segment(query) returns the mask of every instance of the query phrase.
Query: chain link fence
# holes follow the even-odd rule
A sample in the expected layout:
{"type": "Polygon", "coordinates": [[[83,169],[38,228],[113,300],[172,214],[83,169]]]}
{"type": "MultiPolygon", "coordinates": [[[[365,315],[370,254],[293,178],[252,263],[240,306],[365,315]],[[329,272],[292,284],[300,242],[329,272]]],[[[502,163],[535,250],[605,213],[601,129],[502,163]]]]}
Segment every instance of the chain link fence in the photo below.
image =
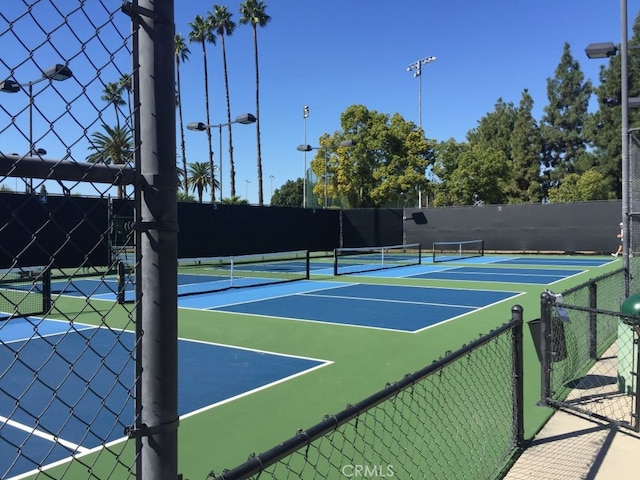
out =
{"type": "Polygon", "coordinates": [[[173,2],[137,2],[33,0],[2,3],[0,21],[0,237],[0,478],[142,478],[177,478],[175,446],[176,411],[173,378],[175,340],[171,314],[158,314],[158,308],[172,312],[170,264],[175,268],[175,206],[176,192],[173,49],[173,2]],[[116,267],[123,256],[135,256],[136,280],[123,288],[138,289],[137,301],[125,305],[115,302],[119,287],[116,267]],[[118,199],[134,201],[137,218],[118,222],[118,199]],[[158,277],[158,271],[145,270],[153,264],[168,265],[168,275],[153,285],[142,285],[148,276],[158,277]],[[160,353],[155,322],[165,323],[160,353]],[[165,375],[162,387],[145,376],[158,375],[160,367],[165,375]],[[146,287],[151,305],[142,301],[139,292],[146,287]],[[143,365],[142,351],[151,363],[143,365]],[[167,297],[153,305],[159,299],[154,291],[167,297]],[[156,264],[159,251],[164,257],[156,264]]]}
{"type": "Polygon", "coordinates": [[[556,407],[575,411],[637,431],[639,427],[637,419],[637,353],[638,333],[633,321],[634,316],[621,313],[620,309],[623,299],[622,286],[625,273],[624,269],[619,269],[559,294],[544,292],[541,298],[541,319],[530,323],[534,337],[537,341],[542,367],[542,403],[556,407]]]}
{"type": "Polygon", "coordinates": [[[512,309],[511,322],[431,364],[335,415],[326,417],[322,422],[294,436],[262,454],[251,456],[247,462],[217,476],[212,471],[209,477],[221,480],[256,478],[286,479],[313,478],[449,478],[490,479],[498,477],[523,441],[523,425],[522,308],[517,306],[512,309]]]}

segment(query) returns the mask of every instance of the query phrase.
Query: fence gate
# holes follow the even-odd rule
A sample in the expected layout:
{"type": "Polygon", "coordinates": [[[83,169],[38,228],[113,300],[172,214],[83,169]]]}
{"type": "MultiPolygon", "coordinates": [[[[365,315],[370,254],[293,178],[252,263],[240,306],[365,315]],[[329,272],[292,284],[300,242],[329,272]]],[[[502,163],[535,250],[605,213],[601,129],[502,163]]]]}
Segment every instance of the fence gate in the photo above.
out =
{"type": "Polygon", "coordinates": [[[635,317],[620,313],[624,270],[620,269],[558,294],[547,291],[541,295],[541,318],[530,323],[533,336],[536,341],[542,367],[542,403],[557,408],[576,411],[636,431],[640,431],[638,420],[638,384],[637,373],[639,361],[638,341],[639,329],[634,324],[635,317]]]}

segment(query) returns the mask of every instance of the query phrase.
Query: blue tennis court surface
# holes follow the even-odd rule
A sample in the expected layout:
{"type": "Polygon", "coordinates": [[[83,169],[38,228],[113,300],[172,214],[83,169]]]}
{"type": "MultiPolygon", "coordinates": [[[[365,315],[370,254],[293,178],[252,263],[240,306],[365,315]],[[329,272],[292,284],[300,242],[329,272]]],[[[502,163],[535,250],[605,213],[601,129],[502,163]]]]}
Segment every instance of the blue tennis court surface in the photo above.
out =
{"type": "Polygon", "coordinates": [[[511,291],[500,291],[369,284],[358,284],[316,281],[312,282],[298,282],[281,286],[275,285],[247,292],[240,290],[228,293],[179,298],[179,306],[233,313],[269,316],[302,321],[307,321],[408,332],[416,332],[443,322],[514,297],[520,293],[511,291]]]}
{"type": "Polygon", "coordinates": [[[463,281],[498,282],[546,285],[565,279],[583,272],[582,270],[572,269],[544,268],[506,268],[486,266],[463,266],[459,267],[447,267],[410,275],[411,278],[463,281]]]}
{"type": "Polygon", "coordinates": [[[552,266],[559,266],[592,267],[598,267],[611,262],[611,258],[606,259],[600,258],[576,256],[570,257],[526,257],[504,258],[487,258],[490,263],[516,265],[529,265],[552,266]]]}
{"type": "MultiPolygon", "coordinates": [[[[134,368],[130,353],[134,344],[134,333],[75,324],[72,329],[68,323],[30,318],[10,320],[3,324],[0,333],[4,347],[0,352],[0,369],[3,373],[0,389],[0,422],[2,429],[0,440],[0,472],[5,474],[4,478],[25,474],[36,467],[67,459],[72,454],[83,454],[102,444],[124,438],[124,428],[132,425],[134,412],[133,403],[134,368]],[[15,458],[16,447],[24,452],[17,464],[9,463],[15,458]],[[75,359],[71,371],[67,359],[75,359]],[[20,362],[16,361],[15,351],[20,351],[20,362]],[[57,438],[47,432],[60,432],[57,438]],[[58,392],[52,397],[53,387],[58,392]],[[91,424],[91,435],[86,434],[91,424]],[[15,408],[19,399],[20,409],[15,408]]],[[[327,365],[326,361],[188,340],[179,340],[179,382],[178,407],[180,416],[184,417],[327,365]]]]}

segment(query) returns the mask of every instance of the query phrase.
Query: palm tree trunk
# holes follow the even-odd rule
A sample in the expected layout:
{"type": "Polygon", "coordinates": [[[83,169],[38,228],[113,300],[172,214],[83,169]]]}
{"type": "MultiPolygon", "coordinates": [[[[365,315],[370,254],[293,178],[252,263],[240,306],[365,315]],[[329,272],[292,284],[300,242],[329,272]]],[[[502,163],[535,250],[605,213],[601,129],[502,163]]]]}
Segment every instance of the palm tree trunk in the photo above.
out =
{"type": "Polygon", "coordinates": [[[178,57],[176,57],[176,66],[178,103],[179,119],[180,127],[181,143],[181,147],[183,170],[183,187],[185,194],[188,194],[188,179],[187,164],[186,151],[184,131],[182,106],[181,97],[180,65],[178,57]]]}
{"type": "MultiPolygon", "coordinates": [[[[204,68],[205,97],[206,115],[206,121],[207,125],[211,125],[210,118],[209,96],[208,85],[208,72],[205,42],[203,38],[202,44],[204,68]]],[[[215,173],[213,157],[212,139],[211,130],[210,128],[206,128],[209,153],[209,161],[211,173],[211,201],[215,203],[215,173]]]]}
{"type": "Polygon", "coordinates": [[[257,28],[256,24],[253,24],[254,54],[256,82],[256,126],[257,148],[257,163],[258,185],[258,203],[260,207],[264,204],[263,191],[263,177],[261,155],[260,128],[259,94],[259,70],[258,53],[257,32],[257,28]]]}
{"type": "MultiPolygon", "coordinates": [[[[230,172],[231,186],[231,195],[233,198],[236,194],[235,167],[233,152],[232,131],[231,119],[230,98],[229,89],[228,74],[226,54],[225,37],[224,35],[220,35],[222,46],[223,66],[226,98],[227,118],[228,127],[229,149],[230,172]]],[[[222,161],[222,156],[219,160],[222,161]]]]}

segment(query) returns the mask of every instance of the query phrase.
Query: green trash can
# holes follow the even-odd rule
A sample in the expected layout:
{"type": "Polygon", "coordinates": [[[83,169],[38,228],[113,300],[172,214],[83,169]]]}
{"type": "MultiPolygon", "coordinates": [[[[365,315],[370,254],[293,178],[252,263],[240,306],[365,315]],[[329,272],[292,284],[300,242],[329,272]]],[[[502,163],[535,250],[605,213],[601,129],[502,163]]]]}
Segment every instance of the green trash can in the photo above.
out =
{"type": "Polygon", "coordinates": [[[623,318],[623,322],[628,325],[635,327],[640,326],[640,293],[630,295],[630,296],[625,299],[621,306],[621,313],[629,316],[633,316],[633,318],[625,317],[623,318]]]}
{"type": "Polygon", "coordinates": [[[625,299],[621,305],[621,312],[625,316],[621,316],[618,331],[617,348],[618,346],[618,385],[621,392],[628,394],[633,394],[635,380],[634,373],[636,370],[634,349],[634,345],[636,333],[640,333],[640,293],[636,293],[631,295],[625,299]]]}

